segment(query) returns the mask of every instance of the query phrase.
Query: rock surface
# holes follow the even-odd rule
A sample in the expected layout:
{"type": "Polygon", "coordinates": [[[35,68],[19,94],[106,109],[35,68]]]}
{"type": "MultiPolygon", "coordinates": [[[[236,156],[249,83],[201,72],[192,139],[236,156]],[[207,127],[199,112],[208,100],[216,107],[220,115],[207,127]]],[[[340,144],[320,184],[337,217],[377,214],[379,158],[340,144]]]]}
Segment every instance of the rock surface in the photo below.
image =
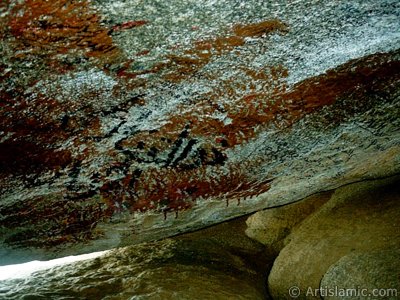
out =
{"type": "Polygon", "coordinates": [[[278,253],[284,246],[284,239],[290,234],[292,229],[329,200],[331,196],[331,191],[310,196],[298,202],[279,207],[263,210],[252,215],[247,219],[246,224],[247,224],[246,235],[255,240],[267,246],[273,252],[278,253]]]}
{"type": "Polygon", "coordinates": [[[379,288],[394,289],[398,287],[399,269],[393,267],[398,265],[398,248],[400,244],[400,233],[398,229],[400,224],[400,179],[398,176],[387,179],[357,183],[340,188],[335,191],[331,199],[316,212],[300,224],[287,238],[285,246],[275,261],[268,279],[269,288],[271,295],[274,299],[281,299],[288,298],[290,287],[297,286],[301,292],[300,299],[306,299],[312,295],[318,298],[322,295],[306,293],[317,289],[335,286],[339,288],[357,288],[355,284],[361,289],[379,288]]]}
{"type": "Polygon", "coordinates": [[[244,231],[245,223],[242,219],[172,239],[167,239],[159,242],[147,243],[114,250],[96,259],[53,268],[49,270],[38,272],[27,278],[0,281],[0,299],[46,299],[50,300],[73,299],[109,299],[161,299],[250,299],[268,299],[266,294],[264,270],[258,269],[261,265],[265,268],[265,256],[263,261],[263,246],[245,236],[244,231]]]}
{"type": "MultiPolygon", "coordinates": [[[[328,291],[333,290],[337,287],[350,290],[351,289],[357,290],[361,287],[365,290],[359,299],[376,298],[395,299],[399,299],[400,283],[399,277],[400,275],[400,249],[391,249],[389,250],[369,251],[350,254],[341,258],[338,262],[331,266],[321,281],[321,287],[328,291]]],[[[355,295],[342,296],[338,295],[332,296],[327,295],[324,299],[355,299],[355,295]]]]}
{"type": "Polygon", "coordinates": [[[394,0],[318,1],[275,0],[271,1],[165,1],[107,0],[84,1],[6,0],[0,3],[0,47],[2,55],[0,69],[0,264],[96,251],[165,237],[203,227],[265,208],[290,203],[315,193],[357,181],[400,173],[400,88],[400,3],[394,0]]]}

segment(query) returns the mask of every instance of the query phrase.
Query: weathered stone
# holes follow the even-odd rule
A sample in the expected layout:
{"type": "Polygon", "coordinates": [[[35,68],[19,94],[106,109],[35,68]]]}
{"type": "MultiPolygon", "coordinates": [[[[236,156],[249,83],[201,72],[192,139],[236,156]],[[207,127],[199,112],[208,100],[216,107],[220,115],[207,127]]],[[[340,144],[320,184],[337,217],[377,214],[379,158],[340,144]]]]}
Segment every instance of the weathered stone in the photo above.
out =
{"type": "Polygon", "coordinates": [[[330,0],[314,1],[219,1],[166,1],[107,0],[83,1],[7,0],[0,3],[0,47],[2,55],[0,65],[0,264],[96,251],[165,237],[207,226],[266,208],[294,202],[318,192],[336,188],[348,183],[400,173],[400,88],[400,32],[400,3],[390,0],[358,0],[347,3],[330,0]]]}
{"type": "Polygon", "coordinates": [[[278,253],[284,247],[284,239],[290,234],[292,229],[326,202],[330,199],[331,191],[310,196],[298,202],[275,208],[267,209],[256,213],[250,216],[246,221],[248,227],[245,232],[251,238],[267,246],[273,252],[278,253]]]}
{"type": "Polygon", "coordinates": [[[337,294],[330,296],[327,292],[322,299],[376,299],[380,298],[389,299],[398,299],[400,294],[400,251],[397,247],[389,250],[370,251],[351,253],[343,257],[333,265],[329,269],[321,281],[321,291],[334,291],[338,288],[348,292],[345,296],[337,294]],[[350,291],[355,291],[352,295],[350,291]]]}
{"type": "MultiPolygon", "coordinates": [[[[400,204],[399,199],[400,193],[399,176],[386,179],[356,183],[340,188],[335,191],[331,199],[316,212],[302,222],[287,238],[286,245],[275,261],[268,279],[270,293],[274,299],[283,299],[289,297],[289,289],[294,286],[298,287],[301,291],[300,300],[313,296],[319,298],[319,294],[312,294],[312,291],[318,290],[322,279],[327,272],[329,280],[326,285],[334,284],[335,280],[347,286],[345,275],[349,275],[348,283],[358,282],[361,288],[368,288],[374,286],[369,280],[367,275],[360,277],[355,274],[338,274],[338,278],[335,278],[336,265],[341,266],[342,273],[346,271],[345,261],[350,261],[351,264],[347,266],[350,271],[354,263],[359,263],[359,275],[369,268],[371,262],[362,261],[368,257],[373,257],[375,252],[394,252],[385,256],[387,260],[382,266],[370,270],[374,279],[379,276],[377,272],[382,271],[382,282],[390,283],[392,278],[398,277],[399,271],[387,267],[391,259],[397,258],[397,251],[400,244],[400,233],[398,229],[400,224],[400,204]],[[351,259],[355,259],[352,264],[351,259]]],[[[383,286],[380,288],[396,288],[397,286],[383,286]]],[[[381,260],[382,256],[376,256],[375,260],[381,260]]],[[[399,264],[396,260],[392,264],[399,264]]],[[[343,288],[339,284],[338,289],[343,288]]],[[[325,286],[322,281],[322,288],[325,286]]]]}
{"type": "Polygon", "coordinates": [[[36,273],[28,278],[0,281],[0,299],[45,299],[49,300],[68,299],[172,299],[266,299],[265,278],[264,274],[266,264],[262,266],[264,270],[258,269],[263,259],[263,246],[250,239],[244,234],[244,220],[234,221],[197,232],[162,241],[137,245],[110,251],[106,254],[95,259],[58,267],[36,273]],[[256,262],[256,258],[260,260],[258,266],[251,262],[256,262]]]}

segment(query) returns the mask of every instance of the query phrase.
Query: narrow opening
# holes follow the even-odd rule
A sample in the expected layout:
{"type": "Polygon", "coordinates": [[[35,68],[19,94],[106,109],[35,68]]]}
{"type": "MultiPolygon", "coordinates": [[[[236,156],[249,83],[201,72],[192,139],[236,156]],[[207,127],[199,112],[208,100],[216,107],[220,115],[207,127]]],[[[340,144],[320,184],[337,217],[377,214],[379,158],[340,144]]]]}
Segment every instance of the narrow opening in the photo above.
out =
{"type": "Polygon", "coordinates": [[[108,251],[95,252],[76,256],[69,256],[51,260],[47,261],[39,261],[37,260],[29,262],[18,264],[0,266],[0,280],[7,280],[20,278],[24,278],[29,276],[33,273],[37,271],[53,268],[53,267],[67,264],[79,261],[91,259],[101,256],[108,252],[108,251]]]}

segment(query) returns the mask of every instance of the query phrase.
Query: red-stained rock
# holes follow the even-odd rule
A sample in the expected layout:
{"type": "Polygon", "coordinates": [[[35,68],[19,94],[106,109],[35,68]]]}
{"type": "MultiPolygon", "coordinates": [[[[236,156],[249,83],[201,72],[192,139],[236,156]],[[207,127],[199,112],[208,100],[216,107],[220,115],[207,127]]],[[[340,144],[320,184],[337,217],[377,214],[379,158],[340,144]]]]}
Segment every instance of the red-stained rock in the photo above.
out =
{"type": "MultiPolygon", "coordinates": [[[[380,8],[368,12],[383,20],[381,24],[363,20],[371,7],[360,1],[357,13],[350,16],[343,12],[349,8],[327,0],[320,4],[284,2],[275,15],[265,14],[265,6],[244,13],[247,17],[238,23],[239,12],[232,13],[232,20],[221,21],[216,7],[208,17],[223,24],[206,21],[194,32],[186,17],[176,18],[174,25],[159,17],[151,5],[135,8],[136,15],[129,15],[132,4],[126,0],[114,6],[106,1],[59,1],[27,0],[16,3],[5,2],[0,5],[0,31],[3,59],[0,65],[0,231],[4,247],[4,260],[24,260],[19,248],[31,248],[30,257],[45,257],[99,250],[168,236],[202,227],[262,209],[296,201],[313,193],[334,188],[350,182],[399,173],[399,98],[400,66],[395,22],[390,16],[399,13],[383,0],[380,8]],[[341,17],[360,27],[369,24],[368,35],[348,27],[341,17]],[[315,25],[305,23],[299,16],[309,13],[315,25]],[[346,49],[342,41],[355,44],[354,49],[346,49]],[[340,18],[330,18],[332,8],[340,18]],[[375,37],[376,44],[367,43],[375,37]],[[142,17],[140,8],[148,14],[142,17]]],[[[172,3],[163,8],[177,15],[182,8],[179,3],[172,3]]],[[[198,11],[212,9],[205,5],[198,11]]]]}

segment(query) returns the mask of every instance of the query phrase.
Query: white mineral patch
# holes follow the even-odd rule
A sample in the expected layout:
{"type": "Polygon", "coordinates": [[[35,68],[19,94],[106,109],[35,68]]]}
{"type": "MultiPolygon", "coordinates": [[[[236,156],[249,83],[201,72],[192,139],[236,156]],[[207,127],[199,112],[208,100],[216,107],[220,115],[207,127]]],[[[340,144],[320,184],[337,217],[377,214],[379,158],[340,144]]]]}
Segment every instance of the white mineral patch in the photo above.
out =
{"type": "Polygon", "coordinates": [[[87,99],[92,95],[97,93],[96,98],[101,98],[105,100],[109,99],[111,97],[111,93],[114,87],[117,83],[115,79],[107,75],[102,71],[94,69],[91,69],[87,71],[82,71],[74,73],[70,73],[67,75],[58,76],[57,78],[47,81],[38,83],[35,88],[36,88],[45,95],[56,98],[59,102],[68,101],[78,101],[84,98],[87,99]]]}

